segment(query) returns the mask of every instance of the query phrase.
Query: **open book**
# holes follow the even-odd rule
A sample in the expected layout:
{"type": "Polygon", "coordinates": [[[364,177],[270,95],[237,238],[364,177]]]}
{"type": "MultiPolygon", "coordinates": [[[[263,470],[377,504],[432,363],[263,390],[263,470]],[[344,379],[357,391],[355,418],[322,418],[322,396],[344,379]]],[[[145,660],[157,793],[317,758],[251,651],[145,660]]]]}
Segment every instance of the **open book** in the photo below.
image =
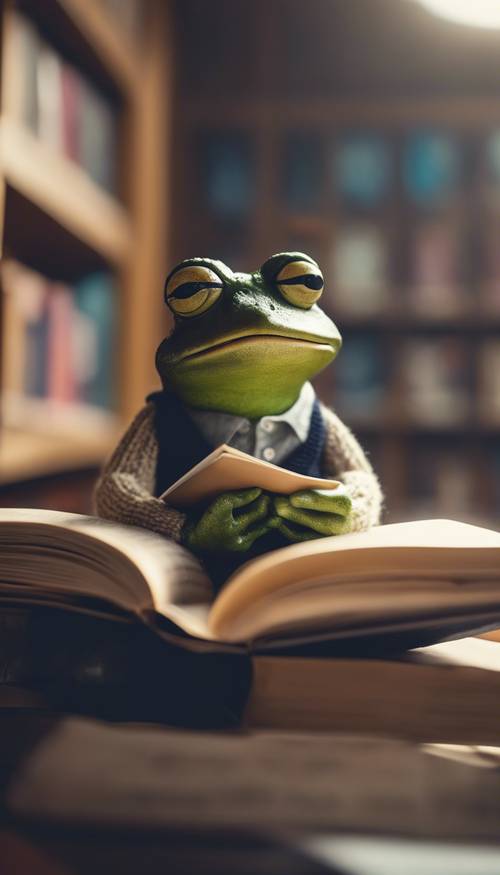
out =
{"type": "Polygon", "coordinates": [[[307,476],[293,472],[240,451],[225,444],[217,448],[180,478],[163,493],[161,498],[169,504],[179,508],[190,506],[202,501],[207,501],[226,491],[258,487],[277,494],[290,494],[298,490],[318,488],[323,489],[336,489],[339,485],[339,481],[307,476]]]}
{"type": "Polygon", "coordinates": [[[500,626],[500,533],[446,519],[380,526],[366,532],[319,539],[282,548],[249,561],[231,576],[220,593],[214,599],[211,583],[201,564],[184,548],[150,532],[89,517],[52,511],[0,508],[0,604],[36,604],[101,615],[120,620],[136,616],[182,647],[217,649],[226,646],[263,652],[317,642],[374,641],[402,649],[500,626]]]}

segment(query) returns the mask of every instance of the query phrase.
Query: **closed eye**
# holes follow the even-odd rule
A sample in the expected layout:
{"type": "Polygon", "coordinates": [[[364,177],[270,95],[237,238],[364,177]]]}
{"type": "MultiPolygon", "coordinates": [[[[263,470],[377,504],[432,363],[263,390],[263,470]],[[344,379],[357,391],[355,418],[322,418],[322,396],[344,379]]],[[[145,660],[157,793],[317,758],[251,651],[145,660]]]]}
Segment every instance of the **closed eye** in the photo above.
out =
{"type": "Polygon", "coordinates": [[[184,283],[176,287],[174,291],[168,296],[169,301],[171,298],[180,299],[187,299],[204,289],[213,289],[222,288],[222,282],[193,281],[184,283]]]}
{"type": "Polygon", "coordinates": [[[311,290],[318,291],[322,289],[324,284],[323,279],[320,275],[302,275],[280,280],[280,285],[302,285],[311,290]]]}

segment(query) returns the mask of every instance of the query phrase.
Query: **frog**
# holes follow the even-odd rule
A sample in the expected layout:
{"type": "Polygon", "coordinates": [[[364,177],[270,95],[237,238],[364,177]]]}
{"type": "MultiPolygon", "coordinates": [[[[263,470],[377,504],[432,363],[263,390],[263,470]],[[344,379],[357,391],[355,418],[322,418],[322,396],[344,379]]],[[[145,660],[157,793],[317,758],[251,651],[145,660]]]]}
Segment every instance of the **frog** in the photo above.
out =
{"type": "Polygon", "coordinates": [[[181,261],[169,272],[164,285],[164,300],[171,315],[173,327],[157,348],[155,363],[163,387],[149,396],[103,472],[96,491],[97,510],[101,516],[144,526],[176,539],[198,555],[213,553],[246,554],[272,537],[288,544],[361,530],[378,522],[382,500],[380,484],[363,449],[347,426],[318,399],[310,381],[333,361],[342,347],[341,331],[319,304],[326,283],[316,259],[301,251],[274,254],[252,273],[235,272],[219,259],[196,257],[181,261]],[[246,433],[245,451],[255,453],[265,431],[278,434],[262,452],[264,459],[303,474],[339,480],[336,489],[301,489],[289,495],[270,494],[256,486],[245,490],[223,491],[202,508],[183,513],[165,504],[158,496],[215,448],[214,439],[240,447],[246,433]]]}

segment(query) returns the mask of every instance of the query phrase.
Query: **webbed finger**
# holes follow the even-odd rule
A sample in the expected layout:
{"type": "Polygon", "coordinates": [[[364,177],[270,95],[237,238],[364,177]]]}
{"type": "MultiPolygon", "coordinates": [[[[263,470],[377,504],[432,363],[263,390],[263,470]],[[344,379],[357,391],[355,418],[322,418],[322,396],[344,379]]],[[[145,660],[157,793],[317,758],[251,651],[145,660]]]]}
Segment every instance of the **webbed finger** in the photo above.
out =
{"type": "Polygon", "coordinates": [[[317,535],[313,530],[301,528],[303,527],[296,528],[290,525],[283,519],[279,517],[274,517],[269,520],[269,528],[279,531],[281,535],[291,542],[300,542],[315,539],[317,535]]]}
{"type": "Polygon", "coordinates": [[[258,487],[255,487],[244,490],[225,493],[223,494],[230,502],[234,508],[239,508],[251,503],[261,495],[262,489],[258,487]]]}
{"type": "Polygon", "coordinates": [[[290,502],[293,507],[321,512],[338,514],[342,516],[346,516],[350,513],[352,506],[351,500],[345,489],[333,490],[303,490],[292,494],[289,498],[290,502]]]}
{"type": "Polygon", "coordinates": [[[276,512],[279,516],[290,521],[296,525],[303,526],[325,536],[344,533],[349,531],[350,523],[349,519],[343,515],[321,511],[316,511],[299,508],[294,507],[288,500],[280,498],[275,499],[274,505],[276,512]]]}
{"type": "Polygon", "coordinates": [[[261,495],[259,499],[254,504],[250,510],[241,512],[237,515],[234,518],[240,532],[247,531],[252,524],[263,519],[267,516],[269,509],[270,499],[268,495],[261,495]]]}

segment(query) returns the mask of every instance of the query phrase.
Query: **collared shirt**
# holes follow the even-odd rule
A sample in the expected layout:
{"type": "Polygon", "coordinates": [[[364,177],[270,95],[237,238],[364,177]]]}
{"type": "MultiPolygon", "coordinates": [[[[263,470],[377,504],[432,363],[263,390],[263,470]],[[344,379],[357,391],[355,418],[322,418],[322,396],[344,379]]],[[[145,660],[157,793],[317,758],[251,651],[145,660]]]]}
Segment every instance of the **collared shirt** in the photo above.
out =
{"type": "Polygon", "coordinates": [[[252,421],[246,418],[225,413],[187,408],[189,414],[205,438],[214,448],[225,443],[258,458],[278,464],[307,439],[315,397],[311,383],[305,383],[297,400],[287,411],[278,415],[267,415],[258,420],[252,421]]]}

